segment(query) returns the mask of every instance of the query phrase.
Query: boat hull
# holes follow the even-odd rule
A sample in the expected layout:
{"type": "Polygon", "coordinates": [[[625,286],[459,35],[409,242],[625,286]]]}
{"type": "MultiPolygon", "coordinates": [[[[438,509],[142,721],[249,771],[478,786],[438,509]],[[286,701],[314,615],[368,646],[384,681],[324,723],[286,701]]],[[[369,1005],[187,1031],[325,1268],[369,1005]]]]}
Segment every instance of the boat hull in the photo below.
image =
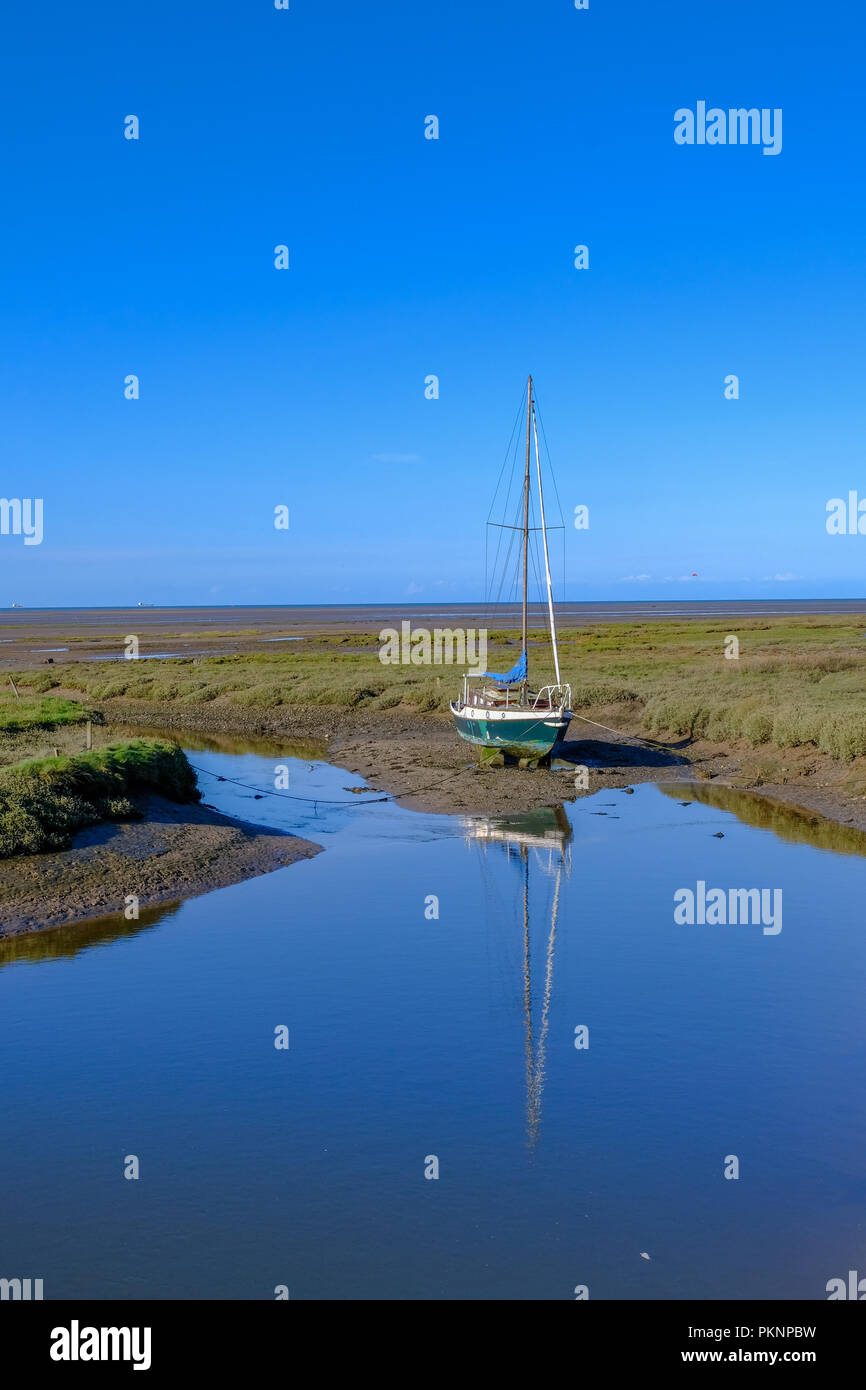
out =
{"type": "Polygon", "coordinates": [[[530,711],[525,713],[460,709],[452,703],[451,709],[456,729],[462,739],[477,746],[496,749],[516,756],[537,758],[548,754],[563,738],[568,728],[571,716],[570,711],[552,711],[546,716],[530,711]]]}

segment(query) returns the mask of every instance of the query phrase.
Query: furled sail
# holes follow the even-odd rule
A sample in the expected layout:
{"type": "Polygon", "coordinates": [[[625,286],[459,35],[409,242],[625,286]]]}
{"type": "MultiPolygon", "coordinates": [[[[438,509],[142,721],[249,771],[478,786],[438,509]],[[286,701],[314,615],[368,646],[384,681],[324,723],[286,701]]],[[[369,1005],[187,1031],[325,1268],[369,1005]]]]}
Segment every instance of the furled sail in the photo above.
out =
{"type": "Polygon", "coordinates": [[[527,653],[524,648],[517,663],[507,674],[488,672],[483,673],[484,677],[492,679],[503,685],[511,685],[521,683],[527,679],[527,653]]]}

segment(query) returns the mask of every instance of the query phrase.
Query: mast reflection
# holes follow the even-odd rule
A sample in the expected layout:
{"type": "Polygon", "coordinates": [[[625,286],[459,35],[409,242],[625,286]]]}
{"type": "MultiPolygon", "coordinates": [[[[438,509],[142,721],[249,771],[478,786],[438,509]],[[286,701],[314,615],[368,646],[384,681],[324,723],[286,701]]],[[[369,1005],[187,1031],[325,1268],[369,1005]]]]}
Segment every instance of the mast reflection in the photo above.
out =
{"type": "Polygon", "coordinates": [[[563,876],[570,876],[572,828],[562,806],[500,816],[464,818],[462,822],[467,843],[480,848],[485,857],[491,849],[519,868],[522,936],[523,1014],[525,1037],[525,1069],[527,1140],[530,1149],[536,1145],[539,1135],[546,1062],[546,1051],[554,973],[554,959],[563,876]],[[543,964],[543,985],[536,1023],[533,1016],[533,987],[531,898],[538,898],[537,884],[539,877],[553,880],[553,889],[549,915],[544,916],[547,938],[543,964]]]}

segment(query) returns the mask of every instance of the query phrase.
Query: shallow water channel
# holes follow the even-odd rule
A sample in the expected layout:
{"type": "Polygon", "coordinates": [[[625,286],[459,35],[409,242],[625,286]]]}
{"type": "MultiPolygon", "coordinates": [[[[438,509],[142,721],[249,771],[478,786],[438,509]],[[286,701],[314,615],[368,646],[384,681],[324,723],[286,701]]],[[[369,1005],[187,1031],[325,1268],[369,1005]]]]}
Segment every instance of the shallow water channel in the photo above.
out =
{"type": "Polygon", "coordinates": [[[752,798],[701,787],[602,792],[564,809],[501,819],[420,814],[346,790],[360,779],[325,762],[315,746],[293,749],[183,737],[207,802],[236,816],[300,834],[325,846],[316,859],[129,921],[108,919],[0,944],[0,1042],[4,1076],[0,1277],[43,1278],[45,1298],[271,1299],[280,1284],[296,1299],[571,1299],[582,1285],[593,1299],[824,1298],[827,1280],[866,1267],[866,1087],[864,837],[846,828],[806,820],[752,798]],[[779,923],[678,923],[674,894],[704,887],[781,890],[779,923]],[[273,790],[276,765],[289,767],[288,794],[258,798],[248,787],[273,790]],[[139,1157],[140,1178],[124,1179],[125,1156],[139,1157]],[[289,1049],[274,1047],[279,1026],[289,1029],[289,1049]]]}

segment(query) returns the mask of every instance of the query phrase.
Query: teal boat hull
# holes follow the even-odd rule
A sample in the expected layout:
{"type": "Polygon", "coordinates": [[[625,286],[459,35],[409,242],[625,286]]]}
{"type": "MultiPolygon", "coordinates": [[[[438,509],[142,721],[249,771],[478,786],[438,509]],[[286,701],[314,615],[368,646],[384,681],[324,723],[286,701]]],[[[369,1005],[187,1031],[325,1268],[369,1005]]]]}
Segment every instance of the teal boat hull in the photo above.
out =
{"type": "Polygon", "coordinates": [[[570,721],[569,717],[552,717],[548,721],[531,713],[520,719],[499,720],[494,713],[491,718],[467,718],[452,710],[456,729],[461,738],[476,746],[495,749],[520,757],[531,757],[536,758],[547,755],[564,737],[570,721]]]}

